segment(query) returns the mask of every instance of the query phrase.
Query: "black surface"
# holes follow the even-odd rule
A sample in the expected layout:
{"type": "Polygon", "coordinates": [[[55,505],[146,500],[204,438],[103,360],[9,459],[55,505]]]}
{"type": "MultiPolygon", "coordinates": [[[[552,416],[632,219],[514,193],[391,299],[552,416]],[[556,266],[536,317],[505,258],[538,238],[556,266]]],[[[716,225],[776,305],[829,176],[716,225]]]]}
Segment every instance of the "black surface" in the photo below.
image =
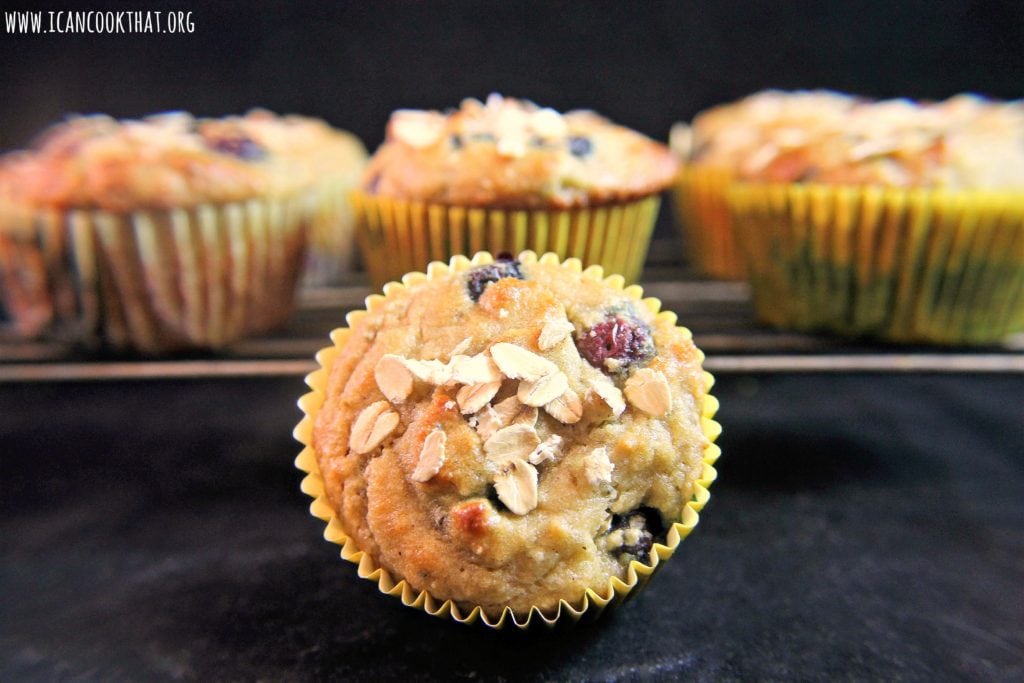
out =
{"type": "Polygon", "coordinates": [[[2,9],[44,11],[70,10],[192,11],[193,32],[170,34],[17,34],[0,27],[0,81],[4,86],[0,115],[0,150],[21,145],[44,126],[70,112],[105,112],[117,116],[136,116],[172,108],[217,116],[259,106],[317,116],[356,133],[372,148],[382,140],[387,115],[397,107],[454,107],[464,96],[485,97],[491,90],[529,98],[558,109],[590,107],[652,136],[665,139],[671,124],[706,108],[766,88],[835,88],[878,97],[944,98],[961,91],[978,91],[1002,98],[1019,98],[1024,77],[1024,4],[1014,0],[938,0],[791,2],[748,0],[625,2],[609,0],[566,2],[479,0],[416,2],[405,0],[326,2],[151,0],[140,6],[107,0],[6,0],[2,9]]]}
{"type": "Polygon", "coordinates": [[[298,449],[290,436],[302,383],[297,379],[0,386],[3,496],[0,526],[0,679],[7,680],[554,679],[591,680],[1023,680],[1024,660],[1024,377],[1015,376],[722,376],[715,392],[723,401],[720,476],[699,527],[639,597],[595,624],[551,633],[496,633],[434,619],[379,594],[321,537],[322,523],[309,516],[292,461],[298,449]]]}

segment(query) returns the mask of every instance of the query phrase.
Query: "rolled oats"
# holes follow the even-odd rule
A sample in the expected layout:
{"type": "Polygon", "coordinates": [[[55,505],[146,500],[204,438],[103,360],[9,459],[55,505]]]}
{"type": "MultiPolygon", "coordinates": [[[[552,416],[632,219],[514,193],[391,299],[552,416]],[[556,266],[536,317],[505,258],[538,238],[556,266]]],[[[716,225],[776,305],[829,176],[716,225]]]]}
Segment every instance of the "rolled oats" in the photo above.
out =
{"type": "Polygon", "coordinates": [[[382,356],[375,367],[374,376],[379,389],[391,403],[402,403],[412,392],[414,381],[413,375],[405,365],[405,359],[392,353],[382,356]]]}
{"type": "Polygon", "coordinates": [[[538,465],[549,460],[555,460],[561,453],[562,437],[556,434],[552,434],[542,442],[528,455],[527,460],[534,465],[538,465]]]}
{"type": "Polygon", "coordinates": [[[519,458],[513,458],[502,465],[495,477],[494,484],[499,500],[512,512],[518,515],[525,515],[537,507],[538,501],[538,482],[537,471],[534,466],[519,458]]]}
{"type": "Polygon", "coordinates": [[[537,345],[540,350],[545,351],[552,349],[569,336],[575,329],[571,322],[564,318],[562,319],[550,320],[545,323],[538,337],[537,345]]]}
{"type": "Polygon", "coordinates": [[[378,401],[366,407],[355,420],[350,434],[349,443],[350,450],[358,454],[369,453],[378,447],[391,433],[398,426],[400,419],[398,414],[392,410],[390,404],[386,401],[378,401]]]}
{"type": "Polygon", "coordinates": [[[419,455],[418,463],[410,478],[414,481],[421,482],[427,482],[438,473],[443,465],[445,460],[446,433],[440,429],[434,429],[425,439],[419,455]]]}
{"type": "Polygon", "coordinates": [[[563,394],[568,390],[568,379],[564,373],[557,369],[550,374],[542,376],[535,381],[524,380],[520,382],[517,393],[518,400],[527,405],[539,407],[551,402],[563,394]]]}
{"type": "Polygon", "coordinates": [[[491,346],[490,352],[493,359],[503,374],[509,378],[535,382],[548,375],[558,372],[558,367],[552,362],[543,357],[517,345],[505,342],[500,342],[491,346]]]}
{"type": "Polygon", "coordinates": [[[583,407],[579,395],[571,389],[567,389],[563,394],[552,401],[544,405],[545,411],[557,420],[565,424],[573,424],[577,422],[581,419],[583,412],[583,407]]]}
{"type": "Polygon", "coordinates": [[[488,459],[496,463],[501,464],[509,460],[518,458],[523,459],[528,458],[530,454],[541,442],[533,426],[515,424],[497,430],[484,444],[484,451],[488,459]]]}
{"type": "Polygon", "coordinates": [[[478,412],[492,400],[499,390],[501,386],[501,380],[496,381],[475,384],[468,384],[460,388],[456,395],[456,399],[463,414],[472,414],[478,412]]]}
{"type": "Polygon", "coordinates": [[[626,407],[622,392],[606,377],[603,376],[590,382],[590,387],[612,411],[613,415],[616,417],[620,416],[626,407]]]}
{"type": "Polygon", "coordinates": [[[671,410],[671,391],[666,377],[659,371],[648,368],[642,368],[634,373],[626,382],[624,393],[627,400],[635,407],[653,416],[663,416],[671,410]]]}

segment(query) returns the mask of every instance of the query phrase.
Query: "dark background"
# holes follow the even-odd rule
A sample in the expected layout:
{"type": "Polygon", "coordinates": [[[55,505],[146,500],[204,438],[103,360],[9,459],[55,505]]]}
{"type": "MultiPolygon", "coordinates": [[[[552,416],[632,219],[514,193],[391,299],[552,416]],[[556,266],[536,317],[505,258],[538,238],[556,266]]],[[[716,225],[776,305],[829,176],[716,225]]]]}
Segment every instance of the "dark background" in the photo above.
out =
{"type": "Polygon", "coordinates": [[[20,146],[42,127],[68,113],[104,112],[124,117],[177,108],[212,116],[241,112],[253,106],[317,116],[359,135],[372,149],[380,142],[388,113],[398,107],[445,108],[468,96],[483,98],[491,91],[525,97],[559,109],[590,108],[663,140],[671,124],[709,106],[765,88],[832,88],[878,97],[942,98],[970,90],[1002,98],[1020,98],[1024,72],[1024,3],[1016,1],[802,2],[719,0],[712,2],[407,2],[384,1],[313,3],[258,0],[209,3],[153,0],[115,4],[96,0],[84,3],[63,1],[46,3],[3,2],[2,9],[82,9],[191,10],[195,33],[166,35],[0,35],[0,149],[20,146]]]}
{"type": "MultiPolygon", "coordinates": [[[[720,476],[696,533],[637,600],[596,624],[565,632],[499,635],[431,619],[378,594],[321,539],[322,524],[310,517],[293,466],[300,378],[0,385],[0,680],[509,680],[797,680],[1024,681],[1024,497],[1021,375],[722,375],[715,391],[722,400],[720,476]]],[[[321,117],[377,146],[389,111],[399,107],[444,107],[497,90],[561,109],[587,106],[658,138],[703,108],[765,88],[836,88],[871,96],[941,98],[967,90],[1009,99],[1024,95],[1024,2],[771,2],[643,3],[355,2],[327,4],[137,0],[130,10],[192,10],[196,33],[171,35],[0,35],[0,149],[13,148],[68,112],[137,116],[170,108],[217,116],[258,106],[321,117]]],[[[3,2],[0,9],[104,9],[109,3],[53,0],[49,5],[3,2]]]]}

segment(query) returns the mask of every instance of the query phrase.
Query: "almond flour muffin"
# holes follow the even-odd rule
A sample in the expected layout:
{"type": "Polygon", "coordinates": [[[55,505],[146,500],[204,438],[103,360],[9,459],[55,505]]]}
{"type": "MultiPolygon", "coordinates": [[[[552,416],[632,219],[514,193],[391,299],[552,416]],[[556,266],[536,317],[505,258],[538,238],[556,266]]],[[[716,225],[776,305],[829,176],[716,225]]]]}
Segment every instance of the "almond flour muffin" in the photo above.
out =
{"type": "Polygon", "coordinates": [[[852,97],[828,91],[800,91],[790,93],[770,90],[752,95],[737,102],[714,107],[697,115],[691,124],[677,123],[670,132],[670,146],[683,165],[674,188],[677,218],[685,243],[685,255],[701,273],[717,278],[735,280],[745,278],[746,266],[741,247],[736,241],[726,201],[726,193],[732,182],[752,169],[788,171],[807,169],[805,157],[808,149],[820,139],[822,130],[833,130],[840,126],[855,102],[852,97]]]}
{"type": "Polygon", "coordinates": [[[512,208],[578,208],[628,200],[657,193],[669,186],[678,166],[665,146],[587,110],[562,114],[527,101],[493,95],[484,103],[468,98],[453,112],[402,110],[395,112],[388,124],[386,141],[376,152],[365,174],[364,189],[378,196],[448,205],[512,208]]]}
{"type": "MultiPolygon", "coordinates": [[[[218,347],[281,323],[290,313],[315,197],[315,170],[284,150],[285,141],[257,135],[246,119],[198,120],[182,112],[120,122],[104,115],[71,118],[45,132],[32,148],[0,158],[0,278],[6,283],[2,300],[15,329],[26,335],[51,334],[81,342],[150,353],[197,347],[218,347]]],[[[293,125],[283,121],[263,125],[280,136],[293,125]]]]}
{"type": "Polygon", "coordinates": [[[353,214],[349,198],[350,192],[358,186],[368,158],[365,146],[357,137],[348,132],[334,128],[319,119],[293,115],[279,116],[265,110],[254,110],[241,117],[229,119],[231,124],[239,126],[279,158],[292,164],[292,178],[305,179],[314,188],[313,211],[303,283],[314,286],[336,283],[340,276],[354,270],[356,251],[353,214]]]}
{"type": "Polygon", "coordinates": [[[800,182],[851,185],[961,189],[1020,189],[1024,184],[1024,105],[1020,102],[999,102],[962,94],[941,102],[916,102],[904,99],[872,101],[829,92],[793,92],[766,91],[698,115],[690,130],[681,125],[674,128],[673,149],[694,166],[731,169],[737,179],[760,182],[800,182]]]}
{"type": "Polygon", "coordinates": [[[425,266],[428,260],[484,249],[518,251],[527,247],[581,258],[585,264],[599,263],[633,280],[638,277],[657,209],[656,198],[674,179],[678,166],[669,149],[638,133],[585,110],[564,114],[521,100],[492,95],[484,103],[468,98],[453,112],[400,110],[391,115],[384,144],[375,152],[366,170],[361,194],[363,250],[376,282],[425,266]]]}
{"type": "MultiPolygon", "coordinates": [[[[577,260],[560,265],[552,254],[538,261],[531,251],[519,257],[454,259],[451,268],[433,263],[429,275],[406,278],[407,286],[392,286],[336,335],[337,347],[319,356],[326,369],[309,379],[315,391],[302,403],[309,416],[297,432],[308,443],[306,469],[313,472],[331,518],[354,545],[342,555],[364,554],[412,592],[446,603],[456,616],[481,608],[485,620],[529,618],[533,607],[554,620],[562,602],[584,612],[588,594],[603,605],[617,593],[612,578],[632,586],[672,552],[685,521],[705,499],[717,427],[710,419],[715,403],[707,393],[711,377],[701,370],[702,354],[670,313],[656,314],[657,304],[621,287],[621,279],[602,280],[599,268],[581,272],[577,260]]],[[[423,605],[423,599],[402,597],[408,604],[423,605]]]]}
{"type": "MultiPolygon", "coordinates": [[[[832,94],[769,92],[716,109],[695,119],[683,191],[684,215],[700,218],[695,207],[714,205],[718,222],[703,221],[732,240],[748,270],[759,319],[786,329],[821,330],[888,341],[953,345],[998,343],[1013,332],[1024,330],[1024,103],[996,102],[965,94],[937,103],[894,100],[874,102],[832,94]]],[[[686,147],[686,134],[679,132],[677,148],[686,147]]]]}

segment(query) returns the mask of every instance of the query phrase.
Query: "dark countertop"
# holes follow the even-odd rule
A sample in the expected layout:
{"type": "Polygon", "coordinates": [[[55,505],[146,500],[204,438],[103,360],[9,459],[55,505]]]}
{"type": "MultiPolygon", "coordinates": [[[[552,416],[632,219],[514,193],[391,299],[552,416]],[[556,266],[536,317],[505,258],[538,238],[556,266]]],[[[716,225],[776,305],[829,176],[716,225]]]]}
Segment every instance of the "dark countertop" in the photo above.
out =
{"type": "Polygon", "coordinates": [[[309,515],[292,462],[299,448],[290,436],[303,386],[297,378],[0,385],[0,440],[3,444],[0,680],[450,679],[705,680],[1024,680],[1024,379],[1019,375],[724,375],[716,388],[724,427],[719,476],[698,528],[643,593],[595,624],[551,632],[495,632],[430,618],[376,592],[321,536],[323,524],[309,515]]]}

